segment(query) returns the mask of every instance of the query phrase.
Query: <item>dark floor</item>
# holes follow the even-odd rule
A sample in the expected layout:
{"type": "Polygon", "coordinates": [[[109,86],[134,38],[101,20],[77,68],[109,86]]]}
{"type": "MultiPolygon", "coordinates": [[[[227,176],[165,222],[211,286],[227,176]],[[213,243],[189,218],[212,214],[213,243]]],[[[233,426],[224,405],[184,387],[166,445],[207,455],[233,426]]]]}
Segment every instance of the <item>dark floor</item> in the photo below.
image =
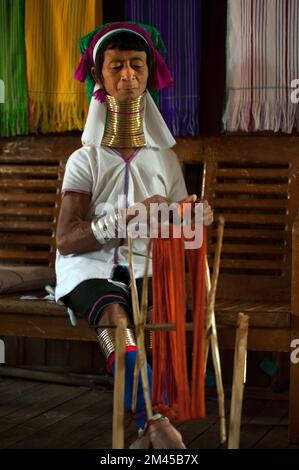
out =
{"type": "MultiPolygon", "coordinates": [[[[111,448],[112,402],[112,395],[111,390],[98,386],[92,389],[77,386],[61,385],[21,380],[11,379],[0,377],[0,448],[78,448],[107,449],[111,448]]],[[[261,399],[261,392],[258,396],[247,389],[244,404],[240,448],[299,448],[288,445],[287,428],[288,402],[283,397],[267,399],[261,399]]],[[[206,402],[208,418],[202,421],[193,421],[178,426],[183,436],[186,446],[191,449],[220,448],[217,403],[216,396],[207,396],[206,402]]],[[[126,430],[126,448],[136,436],[136,426],[127,419],[126,430]]],[[[226,402],[226,411],[229,416],[229,397],[226,402]]]]}

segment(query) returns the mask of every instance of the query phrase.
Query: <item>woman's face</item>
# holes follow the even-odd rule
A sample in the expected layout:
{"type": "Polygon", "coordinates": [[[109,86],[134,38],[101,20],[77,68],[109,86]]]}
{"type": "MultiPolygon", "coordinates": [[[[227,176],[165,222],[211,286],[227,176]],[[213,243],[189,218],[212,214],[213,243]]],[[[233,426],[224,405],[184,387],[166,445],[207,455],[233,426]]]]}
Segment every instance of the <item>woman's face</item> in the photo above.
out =
{"type": "Polygon", "coordinates": [[[149,74],[147,63],[146,51],[136,51],[132,50],[128,51],[121,51],[117,49],[108,50],[104,52],[104,60],[102,70],[102,75],[103,85],[107,93],[117,99],[121,102],[125,103],[137,98],[145,91],[149,74]]]}

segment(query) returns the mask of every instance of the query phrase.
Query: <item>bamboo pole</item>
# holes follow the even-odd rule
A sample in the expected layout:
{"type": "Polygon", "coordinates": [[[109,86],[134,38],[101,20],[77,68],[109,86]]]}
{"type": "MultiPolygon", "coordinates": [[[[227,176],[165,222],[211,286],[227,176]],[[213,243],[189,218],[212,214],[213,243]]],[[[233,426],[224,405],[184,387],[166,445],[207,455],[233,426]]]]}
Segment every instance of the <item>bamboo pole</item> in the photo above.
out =
{"type": "Polygon", "coordinates": [[[226,440],[225,406],[224,388],[223,385],[219,349],[215,315],[215,306],[216,292],[219,275],[220,261],[222,246],[224,227],[224,218],[220,215],[218,227],[216,248],[214,257],[212,281],[211,280],[207,257],[205,261],[206,270],[207,298],[208,296],[207,307],[205,341],[205,370],[206,368],[210,344],[215,373],[218,399],[218,403],[220,423],[220,440],[223,444],[226,440]]]}
{"type": "MultiPolygon", "coordinates": [[[[224,218],[220,215],[218,226],[216,247],[214,257],[212,280],[210,280],[210,276],[207,258],[205,262],[206,266],[206,279],[208,295],[207,307],[206,322],[206,330],[207,334],[211,330],[213,319],[215,316],[215,305],[216,293],[219,275],[220,261],[222,247],[224,227],[224,218]]],[[[207,343],[208,348],[209,343],[207,343]]]]}
{"type": "Polygon", "coordinates": [[[218,403],[220,426],[220,438],[221,444],[225,442],[227,438],[226,433],[225,405],[225,399],[223,383],[222,379],[222,375],[221,366],[219,349],[217,332],[215,319],[214,315],[212,322],[212,330],[210,339],[211,343],[211,350],[212,356],[215,372],[216,384],[218,396],[218,403]]]}
{"type": "Polygon", "coordinates": [[[246,379],[246,366],[247,344],[248,332],[249,316],[239,312],[238,319],[238,328],[236,334],[234,361],[233,383],[231,400],[230,423],[229,432],[228,449],[239,449],[240,433],[241,419],[243,398],[244,386],[246,379]]]}
{"type": "Polygon", "coordinates": [[[117,322],[115,344],[115,371],[113,401],[113,418],[112,441],[112,449],[124,449],[124,400],[125,378],[125,331],[127,327],[127,322],[125,318],[118,318],[117,322]]]}
{"type": "MultiPolygon", "coordinates": [[[[144,339],[144,326],[146,319],[146,314],[145,309],[147,301],[142,304],[142,316],[139,310],[138,296],[134,271],[132,245],[132,239],[128,229],[128,238],[129,256],[131,280],[131,286],[132,304],[135,327],[136,340],[137,346],[137,354],[139,361],[139,365],[141,373],[142,385],[146,409],[147,421],[149,422],[153,418],[153,414],[147,369],[147,362],[144,339]]],[[[149,424],[148,428],[149,436],[152,443],[154,443],[156,438],[156,433],[155,426],[149,424]]],[[[148,271],[149,255],[146,261],[145,275],[144,282],[148,283],[148,271]]],[[[147,287],[142,286],[146,293],[147,288],[147,287]]]]}
{"type": "MultiPolygon", "coordinates": [[[[145,270],[143,279],[142,292],[141,304],[140,315],[140,321],[143,327],[143,332],[145,327],[147,319],[148,311],[148,276],[149,260],[151,248],[151,239],[148,244],[147,252],[147,256],[145,266],[145,270]]],[[[137,354],[137,359],[135,365],[133,379],[132,405],[131,407],[133,414],[136,412],[137,395],[138,385],[138,378],[140,369],[140,365],[138,356],[137,354]]]]}
{"type": "Polygon", "coordinates": [[[153,416],[150,394],[148,377],[147,370],[147,361],[144,343],[144,328],[142,318],[139,309],[138,295],[137,290],[136,281],[134,273],[133,259],[132,244],[132,239],[129,230],[128,231],[129,262],[130,266],[131,284],[132,306],[134,319],[135,329],[137,348],[137,353],[139,360],[139,365],[140,369],[145,403],[146,408],[147,420],[150,420],[153,416]]]}
{"type": "MultiPolygon", "coordinates": [[[[176,324],[174,323],[149,323],[144,325],[144,329],[152,330],[157,331],[172,331],[176,330],[176,324]]],[[[186,325],[186,331],[194,331],[194,326],[192,322],[186,322],[185,327],[186,325]]],[[[115,326],[111,325],[103,325],[103,327],[101,323],[101,328],[116,328],[115,326]]],[[[217,328],[230,328],[224,325],[218,325],[217,328]]],[[[134,328],[134,325],[132,325],[128,324],[128,328],[134,328]]]]}

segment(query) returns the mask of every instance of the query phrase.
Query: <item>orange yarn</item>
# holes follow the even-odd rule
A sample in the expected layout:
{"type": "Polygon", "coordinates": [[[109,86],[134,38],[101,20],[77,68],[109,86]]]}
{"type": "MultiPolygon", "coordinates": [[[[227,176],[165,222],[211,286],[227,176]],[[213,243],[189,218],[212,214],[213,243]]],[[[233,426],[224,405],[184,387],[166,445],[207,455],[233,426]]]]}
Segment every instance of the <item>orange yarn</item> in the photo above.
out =
{"type": "Polygon", "coordinates": [[[205,277],[206,233],[203,227],[203,242],[200,249],[187,249],[188,270],[190,275],[192,308],[192,314],[194,326],[191,383],[189,387],[186,347],[186,333],[185,329],[186,315],[185,261],[184,238],[157,238],[153,240],[153,273],[152,277],[153,293],[153,323],[176,323],[176,331],[153,331],[153,378],[152,397],[154,410],[178,421],[185,421],[191,419],[205,418],[205,407],[204,388],[205,382],[204,359],[205,313],[206,284],[205,277]]]}

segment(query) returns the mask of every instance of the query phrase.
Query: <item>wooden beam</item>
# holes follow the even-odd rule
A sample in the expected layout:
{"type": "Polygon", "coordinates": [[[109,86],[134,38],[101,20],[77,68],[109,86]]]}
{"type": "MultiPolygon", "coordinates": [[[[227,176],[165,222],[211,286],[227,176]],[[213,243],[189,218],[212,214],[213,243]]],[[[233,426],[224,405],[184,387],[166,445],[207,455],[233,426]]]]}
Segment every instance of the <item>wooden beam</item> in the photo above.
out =
{"type": "MultiPolygon", "coordinates": [[[[290,369],[290,385],[289,408],[289,437],[290,443],[295,444],[299,444],[299,362],[295,362],[299,355],[299,353],[295,354],[293,350],[292,351],[290,369]]],[[[299,333],[299,317],[294,315],[292,319],[292,333],[291,340],[297,340],[297,347],[298,349],[299,333]]]]}

